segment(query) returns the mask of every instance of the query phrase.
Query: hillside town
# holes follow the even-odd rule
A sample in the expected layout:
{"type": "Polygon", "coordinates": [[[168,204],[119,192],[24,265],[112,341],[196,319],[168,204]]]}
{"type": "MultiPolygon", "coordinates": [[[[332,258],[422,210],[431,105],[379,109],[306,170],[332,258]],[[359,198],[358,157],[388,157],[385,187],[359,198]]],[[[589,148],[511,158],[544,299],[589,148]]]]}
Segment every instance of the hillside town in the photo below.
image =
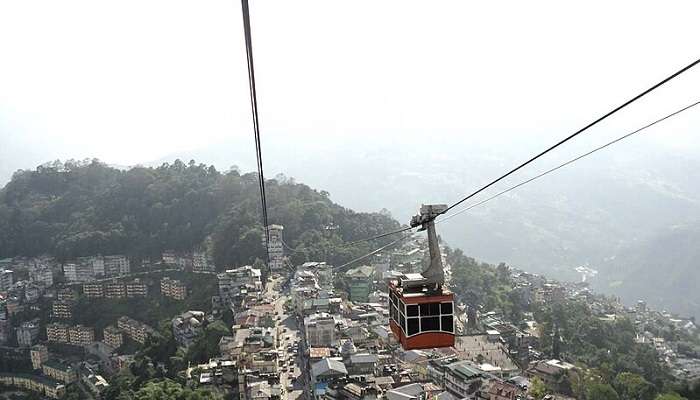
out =
{"type": "MultiPolygon", "coordinates": [[[[123,374],[137,375],[142,352],[166,336],[172,338],[179,354],[190,354],[210,338],[211,326],[225,324],[225,333],[215,336],[214,349],[206,348],[204,361],[182,364],[153,362],[146,367],[160,369],[190,388],[206,388],[227,398],[246,400],[287,399],[358,399],[421,400],[483,399],[492,400],[576,398],[570,389],[561,388],[562,376],[572,375],[581,368],[575,361],[567,358],[554,337],[551,351],[543,351],[544,333],[532,312],[525,312],[521,321],[514,321],[502,313],[457,298],[454,305],[455,345],[450,348],[403,350],[389,328],[389,281],[399,275],[420,272],[427,248],[425,239],[409,239],[397,248],[372,255],[361,263],[339,268],[320,260],[292,265],[285,253],[282,226],[274,225],[263,241],[270,253],[270,274],[263,266],[233,266],[217,270],[205,249],[184,253],[164,251],[160,260],[131,260],[124,255],[87,256],[61,263],[51,257],[0,259],[0,389],[31,393],[58,400],[73,392],[78,398],[101,399],[123,374]],[[129,308],[123,308],[123,314],[96,315],[88,326],[79,304],[141,304],[147,300],[165,304],[173,311],[165,320],[138,320],[129,308]],[[202,293],[202,287],[192,283],[194,278],[212,281],[212,292],[202,293]],[[188,309],[192,296],[204,296],[199,309],[188,309]],[[543,398],[532,388],[542,384],[549,390],[543,398]]],[[[566,301],[580,301],[600,321],[628,320],[635,326],[635,342],[653,349],[675,379],[693,381],[700,379],[700,359],[681,343],[660,333],[662,325],[690,335],[697,335],[695,320],[652,309],[641,299],[635,306],[626,306],[616,299],[594,294],[585,282],[559,282],[509,267],[511,290],[522,304],[554,304],[566,301]]],[[[452,269],[443,253],[447,288],[452,283],[452,269]]]]}

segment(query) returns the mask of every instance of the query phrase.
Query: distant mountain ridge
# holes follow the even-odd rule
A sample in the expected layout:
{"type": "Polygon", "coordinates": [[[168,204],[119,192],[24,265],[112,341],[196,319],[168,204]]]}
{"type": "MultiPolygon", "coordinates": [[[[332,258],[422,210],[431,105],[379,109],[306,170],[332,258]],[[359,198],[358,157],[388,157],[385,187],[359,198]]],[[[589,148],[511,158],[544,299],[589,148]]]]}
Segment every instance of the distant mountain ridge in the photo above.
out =
{"type": "MultiPolygon", "coordinates": [[[[512,192],[439,225],[439,233],[453,246],[463,249],[466,254],[491,263],[506,262],[530,271],[544,273],[555,278],[576,280],[581,278],[574,268],[585,264],[600,271],[593,284],[611,294],[631,293],[625,287],[603,284],[611,279],[620,280],[615,262],[605,260],[621,260],[632,248],[641,253],[659,235],[700,215],[700,157],[693,151],[670,155],[660,151],[652,144],[631,142],[609,152],[602,152],[512,192]]],[[[512,147],[497,147],[474,143],[432,143],[428,147],[423,137],[407,137],[398,142],[379,136],[369,144],[352,139],[308,144],[293,153],[288,150],[296,147],[294,137],[281,137],[264,145],[266,172],[270,177],[279,171],[329,191],[332,198],[357,210],[375,210],[386,209],[404,224],[422,203],[449,203],[504,172],[521,160],[512,147]]],[[[184,159],[194,158],[208,160],[223,168],[227,160],[242,153],[239,161],[254,165],[250,143],[244,140],[233,141],[175,156],[184,159]]],[[[568,158],[555,156],[516,175],[473,203],[532,176],[568,158]]],[[[628,300],[656,296],[656,281],[634,284],[637,296],[624,296],[628,300]]],[[[656,305],[687,312],[688,308],[665,301],[656,305]]],[[[692,278],[694,264],[682,266],[692,278]]],[[[678,296],[695,297],[695,291],[686,291],[678,296]]],[[[677,248],[677,252],[692,253],[693,248],[677,248]]],[[[533,151],[540,148],[532,143],[533,151]]]]}

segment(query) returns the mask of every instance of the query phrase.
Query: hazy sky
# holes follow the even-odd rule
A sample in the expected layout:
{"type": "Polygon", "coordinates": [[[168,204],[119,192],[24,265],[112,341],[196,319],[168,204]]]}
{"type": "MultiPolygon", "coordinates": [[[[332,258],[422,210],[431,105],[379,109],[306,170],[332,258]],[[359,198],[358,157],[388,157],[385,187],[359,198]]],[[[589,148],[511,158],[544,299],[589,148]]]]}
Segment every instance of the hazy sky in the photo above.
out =
{"type": "MultiPolygon", "coordinates": [[[[434,152],[451,140],[517,144],[559,138],[699,57],[700,3],[692,1],[656,2],[630,1],[541,2],[407,1],[293,1],[251,0],[251,7],[263,146],[275,146],[274,138],[283,135],[304,142],[356,138],[358,146],[367,146],[377,134],[399,141],[402,135],[425,135],[434,152]]],[[[185,150],[208,146],[234,136],[252,137],[240,5],[237,0],[39,1],[0,0],[0,169],[30,168],[43,159],[94,157],[122,165],[144,162],[185,150]]],[[[600,132],[626,130],[700,98],[700,67],[692,71],[603,127],[600,132]]],[[[699,142],[689,135],[700,128],[700,111],[675,121],[678,135],[659,139],[680,149],[699,142]]]]}

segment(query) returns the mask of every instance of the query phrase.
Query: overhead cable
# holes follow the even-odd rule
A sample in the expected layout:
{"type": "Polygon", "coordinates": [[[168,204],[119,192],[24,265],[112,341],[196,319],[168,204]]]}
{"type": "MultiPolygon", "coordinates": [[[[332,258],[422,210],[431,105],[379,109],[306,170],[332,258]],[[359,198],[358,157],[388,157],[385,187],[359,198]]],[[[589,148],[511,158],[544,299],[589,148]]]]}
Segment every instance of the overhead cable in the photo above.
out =
{"type": "Polygon", "coordinates": [[[438,219],[436,223],[444,222],[456,216],[488,202],[500,196],[540,178],[571,164],[594,153],[599,151],[641,132],[657,124],[680,114],[700,104],[700,100],[695,102],[656,120],[605,144],[595,148],[568,161],[526,180],[499,192],[481,201],[442,218],[438,219]]]}
{"type": "Polygon", "coordinates": [[[443,213],[444,214],[448,212],[464,202],[470,199],[526,166],[587,130],[621,110],[636,101],[688,70],[700,63],[700,59],[698,59],[677,71],[656,84],[645,90],[587,125],[553,145],[504,174],[458,201],[448,207],[443,213]]]}
{"type": "Polygon", "coordinates": [[[256,150],[256,155],[259,187],[261,202],[261,210],[266,241],[266,250],[268,271],[270,267],[270,262],[269,245],[270,239],[265,187],[261,146],[257,98],[255,79],[252,42],[250,17],[248,0],[241,0],[247,62],[252,115],[253,119],[253,126],[256,150]]]}

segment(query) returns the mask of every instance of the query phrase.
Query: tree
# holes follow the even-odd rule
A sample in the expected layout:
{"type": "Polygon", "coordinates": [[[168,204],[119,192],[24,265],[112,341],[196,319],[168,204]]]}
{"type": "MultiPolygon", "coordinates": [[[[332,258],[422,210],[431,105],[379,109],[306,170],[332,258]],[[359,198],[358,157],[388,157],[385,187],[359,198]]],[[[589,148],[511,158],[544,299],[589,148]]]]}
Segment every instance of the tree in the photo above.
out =
{"type": "Polygon", "coordinates": [[[650,400],[654,399],[656,393],[652,384],[645,380],[642,376],[628,372],[623,372],[618,374],[614,381],[613,385],[620,396],[620,400],[650,400]]]}
{"type": "Polygon", "coordinates": [[[535,398],[537,400],[541,399],[547,394],[547,390],[545,385],[543,381],[538,377],[534,377],[530,382],[530,386],[528,389],[528,394],[535,398]]]}
{"type": "Polygon", "coordinates": [[[655,399],[656,400],[687,400],[687,398],[683,397],[676,393],[672,392],[672,393],[659,394],[655,399]]]}
{"type": "Polygon", "coordinates": [[[587,386],[586,397],[589,400],[618,400],[620,399],[617,393],[611,385],[598,383],[594,383],[587,386]]]}

